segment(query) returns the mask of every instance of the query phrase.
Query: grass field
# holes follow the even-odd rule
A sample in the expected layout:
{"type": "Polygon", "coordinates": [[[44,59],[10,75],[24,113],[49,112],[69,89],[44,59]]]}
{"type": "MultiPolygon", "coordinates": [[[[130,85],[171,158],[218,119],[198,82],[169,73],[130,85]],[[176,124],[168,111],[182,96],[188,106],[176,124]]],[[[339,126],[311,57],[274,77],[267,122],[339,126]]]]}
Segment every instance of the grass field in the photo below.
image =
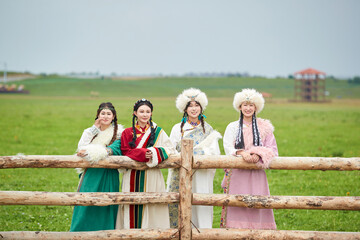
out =
{"type": "MultiPolygon", "coordinates": [[[[240,78],[208,79],[160,79],[136,81],[85,79],[80,80],[56,78],[50,79],[43,78],[23,81],[31,95],[0,95],[0,111],[2,117],[0,121],[0,155],[15,155],[19,153],[30,155],[69,155],[74,153],[83,129],[92,125],[97,107],[102,101],[112,101],[117,110],[119,123],[130,128],[133,103],[139,98],[145,97],[150,99],[155,106],[153,120],[169,134],[173,125],[181,120],[181,115],[175,107],[175,99],[181,90],[191,86],[198,87],[205,91],[209,98],[209,105],[205,113],[208,122],[216,129],[223,134],[228,123],[236,120],[238,116],[232,107],[232,98],[234,93],[244,87],[254,87],[273,94],[274,98],[267,102],[264,111],[258,116],[270,119],[275,127],[275,132],[280,156],[319,156],[356,157],[360,156],[360,87],[341,81],[331,80],[327,85],[333,99],[329,104],[290,103],[285,99],[292,97],[292,81],[287,79],[244,79],[240,78]],[[96,98],[90,98],[90,91],[98,91],[100,96],[96,98]]],[[[271,195],[328,196],[360,196],[360,172],[267,170],[271,195]]],[[[71,222],[72,208],[57,206],[0,206],[0,231],[18,230],[45,231],[68,231],[71,222]]],[[[41,191],[76,191],[78,177],[74,169],[2,169],[0,173],[0,190],[41,191]]],[[[360,231],[360,213],[356,211],[283,210],[274,210],[276,222],[279,229],[342,231],[360,231]]],[[[214,182],[214,193],[222,193],[220,186],[223,175],[223,171],[218,168],[214,182]]],[[[219,227],[220,208],[215,206],[214,227],[219,227]]],[[[220,141],[221,151],[224,152],[220,141]]]]}

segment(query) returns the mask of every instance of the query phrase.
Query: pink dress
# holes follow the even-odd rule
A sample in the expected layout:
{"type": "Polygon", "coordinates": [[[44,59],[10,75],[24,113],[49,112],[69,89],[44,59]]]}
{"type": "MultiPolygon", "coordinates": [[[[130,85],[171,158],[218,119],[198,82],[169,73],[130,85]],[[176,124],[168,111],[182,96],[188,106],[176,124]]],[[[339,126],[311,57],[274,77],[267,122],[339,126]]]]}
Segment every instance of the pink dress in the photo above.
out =
{"type": "MultiPolygon", "coordinates": [[[[222,184],[225,194],[239,194],[262,195],[270,195],[266,174],[264,170],[225,169],[225,174],[222,184]]],[[[232,228],[263,229],[276,229],[276,225],[272,209],[260,209],[237,207],[228,207],[224,206],[222,210],[221,227],[232,228]]],[[[274,156],[278,156],[277,144],[273,133],[274,129],[270,121],[259,118],[257,118],[257,122],[262,144],[262,146],[257,147],[253,145],[253,135],[251,125],[243,124],[243,131],[245,147],[245,150],[251,153],[255,153],[259,155],[260,159],[257,165],[263,168],[267,168],[274,156]]],[[[236,121],[229,124],[226,129],[224,136],[224,150],[227,155],[235,155],[236,151],[235,146],[235,139],[237,134],[239,121],[236,121]]]]}

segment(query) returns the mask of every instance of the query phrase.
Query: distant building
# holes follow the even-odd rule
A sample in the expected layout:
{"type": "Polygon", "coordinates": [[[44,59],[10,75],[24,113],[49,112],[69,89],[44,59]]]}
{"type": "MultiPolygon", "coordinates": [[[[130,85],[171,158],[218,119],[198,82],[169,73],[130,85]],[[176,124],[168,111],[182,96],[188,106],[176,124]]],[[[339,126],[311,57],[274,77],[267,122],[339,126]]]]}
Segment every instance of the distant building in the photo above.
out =
{"type": "Polygon", "coordinates": [[[295,97],[295,101],[310,102],[325,102],[325,79],[326,73],[317,70],[315,69],[310,68],[300,71],[294,73],[294,79],[295,83],[294,85],[295,97]]]}

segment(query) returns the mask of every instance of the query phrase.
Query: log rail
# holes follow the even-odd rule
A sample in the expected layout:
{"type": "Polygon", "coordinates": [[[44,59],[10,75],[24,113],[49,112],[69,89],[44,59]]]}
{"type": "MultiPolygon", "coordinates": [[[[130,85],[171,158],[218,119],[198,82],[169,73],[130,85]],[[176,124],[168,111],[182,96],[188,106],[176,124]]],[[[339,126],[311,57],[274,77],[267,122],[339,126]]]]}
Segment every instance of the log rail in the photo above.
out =
{"type": "MultiPolygon", "coordinates": [[[[149,168],[145,163],[137,162],[125,156],[112,156],[93,164],[75,155],[20,155],[18,156],[0,156],[0,169],[15,168],[101,168],[124,169],[133,169],[144,170],[149,168]]],[[[275,157],[271,163],[269,169],[290,170],[328,170],[347,171],[360,170],[360,157],[349,158],[327,157],[275,157]]],[[[202,155],[193,157],[192,169],[225,168],[256,169],[260,169],[254,164],[245,162],[241,158],[232,156],[220,155],[202,155]]],[[[171,156],[165,161],[159,164],[158,168],[179,168],[181,157],[180,155],[171,156]]]]}
{"type": "MultiPolygon", "coordinates": [[[[103,206],[125,204],[164,204],[180,202],[179,193],[117,193],[111,192],[111,193],[57,192],[16,191],[0,191],[0,205],[35,205],[78,206],[103,206]]],[[[188,199],[192,199],[191,205],[225,206],[231,206],[264,209],[304,209],[327,210],[360,210],[360,197],[312,196],[270,196],[240,195],[208,194],[193,193],[188,199]]]]}
{"type": "MultiPolygon", "coordinates": [[[[197,240],[244,239],[242,240],[267,239],[291,239],[306,240],[310,239],[317,240],[331,240],[335,239],[340,240],[360,240],[359,232],[334,232],[312,231],[276,230],[259,230],[237,229],[192,229],[191,231],[192,239],[197,240]]],[[[87,232],[50,232],[28,231],[18,231],[0,232],[0,239],[54,239],[65,240],[72,239],[76,240],[91,239],[106,239],[110,240],[114,239],[124,239],[128,240],[137,239],[141,240],[150,239],[179,239],[179,233],[177,229],[154,230],[155,229],[133,229],[129,230],[111,230],[87,232]]]]}

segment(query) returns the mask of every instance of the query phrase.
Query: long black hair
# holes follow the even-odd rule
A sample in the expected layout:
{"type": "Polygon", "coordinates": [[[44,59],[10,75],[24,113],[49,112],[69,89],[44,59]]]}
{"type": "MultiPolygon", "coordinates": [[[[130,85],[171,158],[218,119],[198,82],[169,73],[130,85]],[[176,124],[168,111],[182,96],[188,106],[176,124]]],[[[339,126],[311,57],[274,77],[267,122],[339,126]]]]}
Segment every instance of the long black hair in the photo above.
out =
{"type": "MultiPolygon", "coordinates": [[[[140,99],[134,104],[133,111],[134,112],[136,112],[140,106],[144,105],[148,106],[151,110],[152,113],[153,111],[153,106],[151,102],[149,100],[145,99],[140,99]]],[[[155,129],[153,125],[152,118],[151,116],[149,121],[150,123],[151,133],[148,142],[147,146],[153,146],[155,138],[155,129]]],[[[133,138],[129,145],[134,148],[136,147],[135,142],[137,138],[136,133],[135,125],[135,121],[137,118],[135,114],[133,113],[132,124],[133,134],[133,138]]]]}
{"type": "MultiPolygon", "coordinates": [[[[241,110],[240,112],[240,116],[238,132],[236,137],[235,144],[235,149],[245,149],[244,139],[243,134],[243,114],[241,110]]],[[[252,123],[253,141],[253,145],[256,146],[261,146],[261,140],[260,135],[257,124],[256,118],[256,114],[254,113],[252,117],[252,123]]]]}
{"type": "MultiPolygon", "coordinates": [[[[107,145],[110,145],[116,140],[118,127],[117,120],[117,114],[115,109],[112,103],[110,102],[104,102],[100,104],[98,108],[95,120],[98,119],[100,113],[103,109],[107,109],[111,111],[113,114],[114,118],[112,122],[114,125],[114,129],[113,136],[109,144],[107,145]]],[[[97,135],[91,140],[92,141],[97,135]]]]}

